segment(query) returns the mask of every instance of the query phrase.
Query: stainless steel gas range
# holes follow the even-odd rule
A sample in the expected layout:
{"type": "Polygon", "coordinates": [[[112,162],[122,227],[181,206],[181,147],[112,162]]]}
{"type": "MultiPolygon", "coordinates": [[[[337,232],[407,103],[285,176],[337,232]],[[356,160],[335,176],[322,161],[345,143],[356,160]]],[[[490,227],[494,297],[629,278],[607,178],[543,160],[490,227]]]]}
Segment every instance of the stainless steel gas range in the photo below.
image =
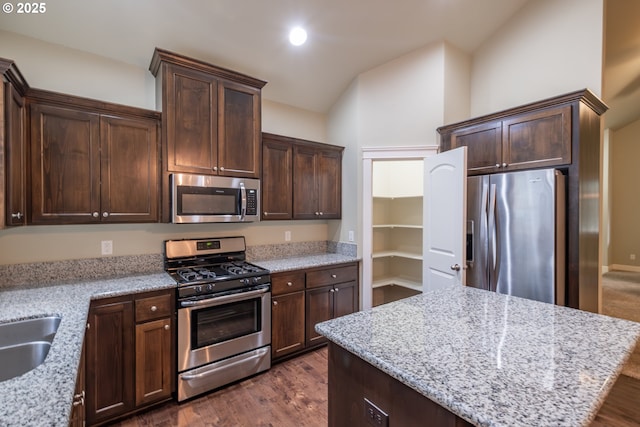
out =
{"type": "Polygon", "coordinates": [[[171,240],[165,242],[165,269],[178,283],[177,301],[178,315],[177,372],[177,396],[180,401],[269,369],[271,364],[271,345],[270,276],[269,271],[245,261],[246,246],[244,237],[214,238],[171,240]]]}

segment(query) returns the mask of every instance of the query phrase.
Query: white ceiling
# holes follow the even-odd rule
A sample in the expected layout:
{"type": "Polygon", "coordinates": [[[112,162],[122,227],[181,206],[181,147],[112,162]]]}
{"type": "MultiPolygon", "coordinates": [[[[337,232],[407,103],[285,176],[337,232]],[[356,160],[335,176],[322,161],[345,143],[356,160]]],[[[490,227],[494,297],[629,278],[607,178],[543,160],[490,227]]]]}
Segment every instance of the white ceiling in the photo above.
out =
{"type": "MultiPolygon", "coordinates": [[[[153,49],[158,46],[268,81],[262,93],[266,99],[322,113],[326,112],[358,74],[430,43],[445,40],[470,53],[478,47],[529,0],[189,0],[59,0],[46,3],[46,13],[37,16],[0,13],[0,29],[17,33],[104,56],[145,68],[149,65],[153,49]],[[305,26],[309,34],[307,44],[294,48],[287,41],[288,30],[295,25],[305,26]]],[[[640,26],[636,23],[640,12],[640,1],[606,0],[607,10],[603,99],[612,108],[605,116],[606,126],[616,128],[640,116],[640,26]]]]}

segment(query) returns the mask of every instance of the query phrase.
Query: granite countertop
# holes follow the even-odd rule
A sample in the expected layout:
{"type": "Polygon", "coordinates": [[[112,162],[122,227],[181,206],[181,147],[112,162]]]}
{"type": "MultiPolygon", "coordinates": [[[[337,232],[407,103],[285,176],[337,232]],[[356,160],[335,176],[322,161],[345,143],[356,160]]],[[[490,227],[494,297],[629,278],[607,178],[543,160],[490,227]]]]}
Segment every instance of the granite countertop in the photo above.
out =
{"type": "Polygon", "coordinates": [[[33,370],[15,378],[0,382],[0,425],[41,426],[68,426],[71,411],[76,379],[83,343],[90,300],[100,298],[176,287],[176,282],[165,273],[143,275],[50,286],[34,287],[7,288],[0,290],[0,323],[50,315],[60,315],[62,319],[45,362],[33,370]]]}
{"type": "Polygon", "coordinates": [[[477,426],[587,426],[591,422],[630,355],[640,334],[640,324],[587,312],[461,286],[423,294],[342,317],[315,325],[317,332],[464,419],[477,426]]]}
{"type": "Polygon", "coordinates": [[[249,260],[251,262],[271,271],[271,273],[275,273],[322,266],[359,261],[360,259],[355,257],[333,253],[327,253],[325,254],[319,254],[296,257],[278,259],[260,260],[249,260]]]}

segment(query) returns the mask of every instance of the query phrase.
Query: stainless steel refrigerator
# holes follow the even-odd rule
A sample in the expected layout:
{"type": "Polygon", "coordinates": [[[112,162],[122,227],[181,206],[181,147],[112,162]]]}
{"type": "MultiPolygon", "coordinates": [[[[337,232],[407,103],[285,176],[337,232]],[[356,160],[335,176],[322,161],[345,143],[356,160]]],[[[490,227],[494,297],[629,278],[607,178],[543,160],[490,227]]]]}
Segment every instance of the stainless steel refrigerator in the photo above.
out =
{"type": "Polygon", "coordinates": [[[565,178],[558,170],[545,169],[469,177],[467,184],[467,204],[466,285],[516,296],[565,306],[565,178]]]}

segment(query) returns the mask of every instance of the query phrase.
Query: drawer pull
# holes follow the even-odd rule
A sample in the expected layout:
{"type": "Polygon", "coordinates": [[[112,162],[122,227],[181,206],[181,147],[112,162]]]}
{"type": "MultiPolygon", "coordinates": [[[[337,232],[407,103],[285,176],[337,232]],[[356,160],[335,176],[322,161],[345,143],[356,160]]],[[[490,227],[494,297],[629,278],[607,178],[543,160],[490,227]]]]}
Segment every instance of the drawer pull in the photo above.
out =
{"type": "Polygon", "coordinates": [[[292,282],[287,282],[287,286],[291,287],[293,284],[292,282]]]}
{"type": "Polygon", "coordinates": [[[339,292],[339,289],[337,288],[334,289],[335,292],[339,292]]]}
{"type": "Polygon", "coordinates": [[[335,279],[336,277],[337,279],[337,275],[335,274],[331,274],[331,277],[335,279]]]}
{"type": "Polygon", "coordinates": [[[277,301],[273,301],[273,306],[277,306],[278,304],[278,302],[277,301]]]}
{"type": "Polygon", "coordinates": [[[154,305],[150,307],[151,312],[156,312],[157,310],[157,306],[154,305]]]}

